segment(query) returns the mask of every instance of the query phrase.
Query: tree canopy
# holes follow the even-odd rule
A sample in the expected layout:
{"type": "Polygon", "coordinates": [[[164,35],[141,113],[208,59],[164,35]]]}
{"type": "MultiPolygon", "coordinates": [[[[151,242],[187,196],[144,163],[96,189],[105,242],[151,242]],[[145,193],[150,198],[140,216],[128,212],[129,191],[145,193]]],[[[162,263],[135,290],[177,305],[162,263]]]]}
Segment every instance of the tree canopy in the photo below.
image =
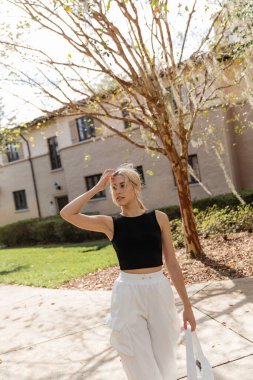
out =
{"type": "MultiPolygon", "coordinates": [[[[17,23],[15,32],[4,29],[0,42],[2,59],[0,63],[8,76],[7,80],[23,86],[36,89],[37,98],[27,102],[35,104],[47,118],[71,115],[88,115],[99,123],[101,130],[106,127],[137,147],[145,149],[152,154],[162,154],[170,161],[176,178],[183,220],[188,242],[195,240],[189,237],[196,234],[191,206],[188,178],[188,149],[197,117],[217,105],[225,108],[241,101],[249,101],[252,42],[252,5],[243,0],[238,0],[208,3],[193,0],[190,4],[165,0],[94,0],[46,0],[5,0],[23,13],[24,17],[17,23]],[[38,30],[43,30],[46,41],[43,47],[36,47],[31,42],[32,33],[38,36],[38,30]],[[49,52],[50,36],[55,36],[64,49],[49,52]],[[131,126],[122,132],[112,125],[111,120],[123,120],[131,126]],[[132,133],[135,127],[139,128],[141,140],[132,133]],[[200,9],[205,17],[206,22],[201,22],[200,9]],[[31,35],[27,39],[27,29],[31,35]],[[39,28],[35,33],[35,24],[39,28]]],[[[198,133],[199,139],[205,140],[214,133],[216,126],[206,123],[198,133]]],[[[222,143],[220,139],[212,139],[218,153],[222,143]]]]}

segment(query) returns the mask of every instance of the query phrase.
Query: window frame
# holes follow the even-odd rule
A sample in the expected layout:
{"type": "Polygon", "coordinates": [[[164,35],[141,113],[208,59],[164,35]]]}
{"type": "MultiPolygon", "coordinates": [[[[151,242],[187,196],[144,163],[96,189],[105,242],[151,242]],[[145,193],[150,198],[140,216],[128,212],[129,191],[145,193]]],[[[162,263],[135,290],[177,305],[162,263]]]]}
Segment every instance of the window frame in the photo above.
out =
{"type": "MultiPolygon", "coordinates": [[[[94,187],[99,181],[102,175],[102,173],[97,173],[99,174],[96,174],[85,176],[85,182],[87,191],[88,191],[94,187]],[[96,180],[97,178],[97,182],[96,180]]],[[[105,189],[97,193],[93,196],[91,200],[98,199],[106,199],[106,193],[105,189]]]]}
{"type": "MultiPolygon", "coordinates": [[[[178,107],[177,103],[174,96],[173,97],[173,92],[171,88],[171,86],[167,86],[165,89],[167,93],[167,94],[170,99],[169,99],[176,115],[177,115],[179,110],[178,107]]],[[[185,107],[187,109],[189,107],[189,103],[187,93],[187,88],[185,84],[182,84],[182,91],[183,107],[185,107]]]]}
{"type": "Polygon", "coordinates": [[[7,148],[6,153],[8,161],[9,162],[11,162],[16,161],[20,159],[19,153],[16,147],[16,144],[14,143],[7,143],[6,146],[7,148]],[[12,148],[9,148],[10,147],[12,148]]]}
{"type": "Polygon", "coordinates": [[[48,138],[47,139],[49,151],[49,155],[51,167],[51,170],[61,169],[62,167],[61,159],[60,154],[57,138],[57,136],[53,136],[48,138]],[[50,142],[53,141],[53,144],[50,142]]]}
{"type": "Polygon", "coordinates": [[[76,119],[75,120],[78,133],[78,137],[79,141],[84,141],[89,140],[96,137],[96,130],[94,120],[92,117],[85,115],[76,119]],[[91,123],[84,123],[84,121],[87,121],[91,123]],[[81,135],[82,133],[82,137],[81,135]]]}
{"type": "MultiPolygon", "coordinates": [[[[200,172],[198,159],[197,154],[192,154],[188,156],[188,163],[191,167],[194,172],[194,167],[189,161],[190,159],[193,160],[193,158],[196,158],[197,162],[197,172],[195,172],[197,177],[198,177],[200,181],[201,180],[200,176],[200,172]]],[[[189,179],[189,184],[197,184],[200,182],[197,180],[189,173],[190,181],[189,179]]],[[[192,162],[193,164],[193,161],[192,162]]]]}
{"type": "MultiPolygon", "coordinates": [[[[198,181],[188,172],[189,178],[188,176],[188,181],[189,185],[192,185],[199,184],[199,181],[202,181],[201,180],[199,164],[198,155],[195,153],[193,154],[188,155],[188,163],[192,168],[194,170],[193,166],[191,165],[189,161],[193,158],[196,157],[197,161],[197,166],[198,172],[196,174],[199,179],[200,180],[198,181]]],[[[174,173],[173,174],[173,170],[172,172],[174,183],[175,188],[177,186],[174,173]]]]}
{"type": "MultiPolygon", "coordinates": [[[[129,102],[123,102],[121,105],[121,111],[122,115],[125,119],[126,116],[126,118],[130,116],[130,112],[128,111],[127,107],[129,104],[129,102]]],[[[124,120],[123,121],[124,125],[124,129],[127,129],[132,127],[132,123],[130,121],[124,120]]]]}
{"type": "Polygon", "coordinates": [[[20,190],[14,191],[13,192],[13,197],[14,201],[15,211],[19,211],[26,210],[28,209],[26,193],[25,189],[20,190]]]}
{"type": "Polygon", "coordinates": [[[140,175],[141,179],[141,186],[146,186],[146,183],[144,175],[143,167],[142,165],[138,165],[134,167],[136,169],[140,175]]]}

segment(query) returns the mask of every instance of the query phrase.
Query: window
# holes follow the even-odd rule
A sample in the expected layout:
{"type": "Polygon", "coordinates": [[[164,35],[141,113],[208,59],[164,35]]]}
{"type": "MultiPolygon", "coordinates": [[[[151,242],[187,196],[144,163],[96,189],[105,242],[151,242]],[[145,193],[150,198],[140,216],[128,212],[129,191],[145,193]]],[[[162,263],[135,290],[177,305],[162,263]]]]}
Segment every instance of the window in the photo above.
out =
{"type": "Polygon", "coordinates": [[[178,111],[178,107],[175,99],[172,92],[171,87],[166,87],[167,95],[168,99],[171,104],[174,111],[176,114],[178,111]]]}
{"type": "MultiPolygon", "coordinates": [[[[122,115],[125,119],[126,118],[130,117],[130,114],[127,108],[129,105],[129,103],[125,102],[123,103],[122,104],[122,115]]],[[[124,120],[124,126],[126,130],[128,128],[131,127],[131,122],[130,122],[126,120],[124,120]]]]}
{"type": "Polygon", "coordinates": [[[57,169],[62,167],[61,164],[60,155],[58,147],[58,144],[56,136],[52,136],[54,137],[48,138],[49,153],[50,155],[51,168],[52,170],[57,169]]]}
{"type": "Polygon", "coordinates": [[[79,141],[81,141],[89,139],[96,136],[95,130],[94,121],[91,117],[87,116],[83,116],[83,117],[76,119],[76,121],[79,137],[79,141]]]}
{"type": "Polygon", "coordinates": [[[27,209],[27,202],[26,197],[25,190],[19,190],[21,191],[17,191],[13,192],[15,206],[15,210],[20,210],[27,209]]]}
{"type": "MultiPolygon", "coordinates": [[[[99,181],[102,175],[102,174],[103,173],[99,174],[88,176],[85,177],[87,191],[94,187],[99,181]]],[[[105,198],[106,196],[105,190],[104,190],[95,194],[92,199],[101,198],[105,198]]]]}
{"type": "MultiPolygon", "coordinates": [[[[171,103],[172,105],[172,107],[175,113],[178,113],[178,106],[172,91],[171,87],[166,87],[166,88],[168,99],[171,103]]],[[[182,85],[181,92],[182,90],[182,99],[183,105],[186,109],[188,106],[188,100],[187,89],[186,85],[182,85]]]]}
{"type": "Polygon", "coordinates": [[[142,166],[136,166],[135,168],[138,172],[140,174],[141,180],[141,184],[144,185],[145,185],[145,181],[144,177],[143,168],[142,166]]]}
{"type": "MultiPolygon", "coordinates": [[[[192,168],[198,179],[200,180],[200,174],[198,162],[197,155],[195,154],[188,156],[188,163],[192,168]]],[[[198,183],[198,182],[193,176],[189,174],[189,184],[191,184],[198,183]]],[[[174,183],[176,187],[176,182],[175,177],[173,172],[174,183]]]]}
{"type": "MultiPolygon", "coordinates": [[[[195,174],[200,181],[200,175],[198,162],[197,155],[195,154],[193,155],[189,155],[188,158],[188,162],[189,164],[192,168],[195,174]]],[[[195,183],[199,183],[198,182],[194,177],[190,175],[190,178],[189,183],[191,184],[195,183]]]]}
{"type": "Polygon", "coordinates": [[[6,155],[7,153],[8,162],[13,162],[11,161],[19,160],[19,154],[16,147],[14,143],[8,143],[7,146],[7,150],[6,155]]]}
{"type": "Polygon", "coordinates": [[[233,58],[233,54],[223,53],[222,53],[217,57],[217,61],[222,62],[231,61],[233,58]]]}

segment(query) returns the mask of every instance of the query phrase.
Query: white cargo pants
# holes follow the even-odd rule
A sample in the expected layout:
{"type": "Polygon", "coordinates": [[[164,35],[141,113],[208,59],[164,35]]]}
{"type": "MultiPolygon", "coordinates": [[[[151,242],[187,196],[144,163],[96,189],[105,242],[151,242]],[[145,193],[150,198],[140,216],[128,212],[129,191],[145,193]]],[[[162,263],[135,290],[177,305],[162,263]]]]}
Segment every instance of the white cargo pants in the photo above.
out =
{"type": "Polygon", "coordinates": [[[176,309],[174,296],[170,282],[161,270],[147,274],[132,274],[121,271],[113,286],[111,300],[111,312],[106,319],[106,323],[111,329],[110,344],[118,353],[128,380],[177,380],[177,365],[176,361],[177,345],[180,332],[180,321],[178,313],[176,309]]]}

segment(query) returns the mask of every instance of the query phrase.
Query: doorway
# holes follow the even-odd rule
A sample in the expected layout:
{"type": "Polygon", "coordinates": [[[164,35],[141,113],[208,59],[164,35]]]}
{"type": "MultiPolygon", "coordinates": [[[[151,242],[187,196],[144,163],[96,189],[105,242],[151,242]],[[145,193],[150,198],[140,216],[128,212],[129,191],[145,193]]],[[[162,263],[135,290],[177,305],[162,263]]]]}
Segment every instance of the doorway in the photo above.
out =
{"type": "Polygon", "coordinates": [[[56,201],[57,213],[59,213],[63,207],[69,203],[68,197],[67,195],[65,196],[56,197],[56,201]]]}

